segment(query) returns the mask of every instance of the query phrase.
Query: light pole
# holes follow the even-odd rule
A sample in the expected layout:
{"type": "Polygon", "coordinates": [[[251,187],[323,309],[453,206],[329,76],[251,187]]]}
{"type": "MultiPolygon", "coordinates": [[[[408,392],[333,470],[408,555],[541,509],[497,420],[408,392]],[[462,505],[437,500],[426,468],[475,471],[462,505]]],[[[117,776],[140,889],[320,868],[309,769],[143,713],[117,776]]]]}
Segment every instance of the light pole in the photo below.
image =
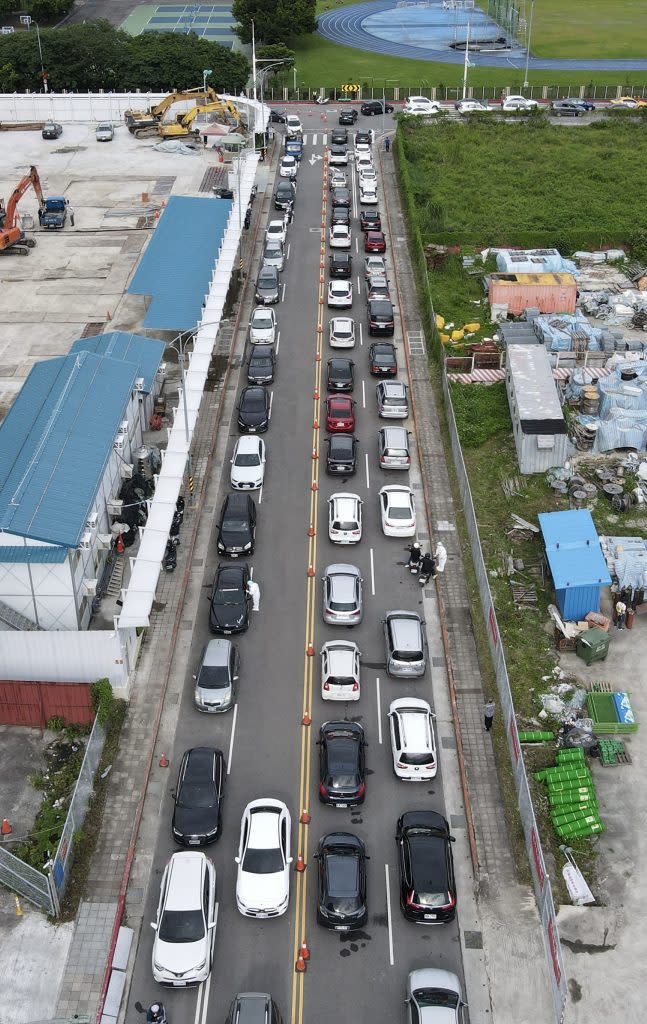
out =
{"type": "Polygon", "coordinates": [[[296,98],[297,90],[297,70],[296,63],[293,67],[293,90],[295,94],[295,98],[296,98]]]}
{"type": "Polygon", "coordinates": [[[383,80],[383,95],[382,118],[382,138],[385,134],[385,126],[386,102],[385,89],[386,85],[400,80],[383,80]]]}
{"type": "Polygon", "coordinates": [[[524,88],[527,88],[529,84],[528,77],[529,69],[530,51],[532,27],[534,8],[534,0],[531,0],[531,5],[528,30],[527,45],[527,51],[525,69],[525,73],[524,88]]]}
{"type": "Polygon", "coordinates": [[[30,30],[32,22],[35,26],[36,30],[37,42],[40,60],[41,70],[41,74],[44,94],[48,92],[47,80],[47,76],[44,70],[43,56],[38,23],[32,19],[30,15],[21,15],[20,18],[21,23],[26,26],[28,31],[30,30]]]}
{"type": "Polygon", "coordinates": [[[253,86],[253,98],[255,102],[257,99],[256,76],[256,65],[255,32],[255,25],[254,20],[251,21],[252,37],[252,64],[253,86]]]}
{"type": "Polygon", "coordinates": [[[206,87],[206,81],[207,77],[211,75],[214,71],[211,69],[203,69],[203,90],[206,94],[207,85],[206,87]]]}
{"type": "MultiPolygon", "coordinates": [[[[262,69],[257,73],[260,80],[260,93],[261,115],[263,108],[263,93],[265,76],[274,68],[286,64],[294,63],[292,58],[286,58],[276,61],[270,58],[265,59],[255,60],[255,67],[259,64],[267,64],[268,66],[262,69]]],[[[256,100],[256,72],[254,72],[254,97],[256,100]]]]}

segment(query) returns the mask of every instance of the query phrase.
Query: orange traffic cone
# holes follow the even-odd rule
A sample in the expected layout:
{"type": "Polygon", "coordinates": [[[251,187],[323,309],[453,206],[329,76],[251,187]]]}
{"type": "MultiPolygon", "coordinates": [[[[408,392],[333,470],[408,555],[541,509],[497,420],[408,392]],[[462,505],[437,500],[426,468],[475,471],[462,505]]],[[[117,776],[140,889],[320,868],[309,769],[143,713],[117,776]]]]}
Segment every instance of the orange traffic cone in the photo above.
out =
{"type": "Polygon", "coordinates": [[[319,422],[317,418],[315,418],[313,422],[313,428],[314,430],[318,430],[319,428],[319,422]]]}
{"type": "Polygon", "coordinates": [[[300,819],[300,823],[306,825],[310,823],[311,817],[308,811],[304,808],[301,813],[300,819]]]}
{"type": "Polygon", "coordinates": [[[302,973],[306,971],[306,962],[300,955],[296,961],[295,970],[298,973],[302,973]]]}
{"type": "Polygon", "coordinates": [[[309,565],[307,572],[307,576],[308,578],[312,578],[316,575],[316,571],[312,565],[309,565]]]}
{"type": "Polygon", "coordinates": [[[296,872],[300,873],[304,872],[306,867],[304,859],[302,854],[299,854],[297,858],[295,868],[296,872]]]}
{"type": "Polygon", "coordinates": [[[314,526],[311,524],[309,528],[307,533],[308,537],[314,537],[316,532],[314,526]]]}
{"type": "Polygon", "coordinates": [[[123,539],[121,533],[119,533],[117,539],[116,546],[116,550],[118,554],[124,553],[124,544],[123,539]]]}
{"type": "Polygon", "coordinates": [[[299,958],[301,958],[305,961],[308,961],[310,958],[310,952],[308,948],[307,944],[304,939],[299,950],[299,958]]]}
{"type": "Polygon", "coordinates": [[[317,449],[313,449],[311,458],[312,458],[313,461],[318,459],[318,454],[316,450],[317,449]]]}
{"type": "Polygon", "coordinates": [[[315,355],[314,360],[315,358],[315,362],[320,362],[322,357],[320,352],[317,352],[315,355]]]}
{"type": "Polygon", "coordinates": [[[306,653],[309,657],[314,655],[314,647],[312,643],[309,643],[306,648],[306,653]]]}
{"type": "Polygon", "coordinates": [[[302,725],[306,726],[310,726],[312,720],[309,711],[306,710],[302,718],[302,725]]]}
{"type": "Polygon", "coordinates": [[[163,752],[159,761],[159,766],[165,768],[169,766],[169,761],[164,752],[163,752]]]}
{"type": "Polygon", "coordinates": [[[314,493],[315,492],[318,490],[318,486],[317,482],[313,481],[311,485],[311,489],[314,493]]]}
{"type": "Polygon", "coordinates": [[[315,400],[319,400],[320,396],[319,390],[316,387],[313,392],[313,399],[315,400]]]}
{"type": "Polygon", "coordinates": [[[8,835],[12,833],[12,826],[7,818],[3,818],[1,827],[0,831],[2,835],[8,835]]]}

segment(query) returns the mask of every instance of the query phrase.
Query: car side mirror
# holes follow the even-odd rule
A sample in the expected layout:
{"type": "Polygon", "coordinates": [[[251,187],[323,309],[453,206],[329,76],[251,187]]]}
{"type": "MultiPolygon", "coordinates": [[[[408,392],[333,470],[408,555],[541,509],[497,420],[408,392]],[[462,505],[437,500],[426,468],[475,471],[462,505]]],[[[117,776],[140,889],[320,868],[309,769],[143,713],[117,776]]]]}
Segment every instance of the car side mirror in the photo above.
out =
{"type": "Polygon", "coordinates": [[[291,856],[287,858],[287,863],[290,864],[293,862],[293,856],[292,858],[291,856]]]}
{"type": "Polygon", "coordinates": [[[234,860],[236,864],[240,864],[240,857],[236,856],[234,859],[234,860]]]}
{"type": "Polygon", "coordinates": [[[450,842],[456,842],[456,838],[453,836],[451,835],[447,837],[450,842]]]}
{"type": "Polygon", "coordinates": [[[157,923],[155,922],[150,922],[150,925],[153,930],[157,930],[157,923]]]}
{"type": "Polygon", "coordinates": [[[194,681],[197,680],[197,675],[193,675],[192,677],[194,681]]]}

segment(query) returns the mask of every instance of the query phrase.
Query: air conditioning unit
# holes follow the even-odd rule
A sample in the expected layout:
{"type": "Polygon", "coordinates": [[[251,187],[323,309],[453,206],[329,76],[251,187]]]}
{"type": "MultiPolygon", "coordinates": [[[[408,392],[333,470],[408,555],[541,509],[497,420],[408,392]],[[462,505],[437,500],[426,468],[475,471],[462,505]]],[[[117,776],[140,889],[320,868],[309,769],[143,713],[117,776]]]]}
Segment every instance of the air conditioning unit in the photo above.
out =
{"type": "Polygon", "coordinates": [[[144,377],[138,377],[135,381],[134,386],[134,390],[140,392],[144,390],[144,377]]]}
{"type": "Polygon", "coordinates": [[[123,500],[118,498],[107,502],[107,506],[108,514],[113,517],[118,517],[121,515],[123,504],[123,500]]]}
{"type": "Polygon", "coordinates": [[[80,541],[79,548],[83,550],[88,550],[91,548],[92,538],[92,534],[88,531],[83,534],[80,541]]]}
{"type": "Polygon", "coordinates": [[[111,534],[106,534],[98,533],[97,538],[98,546],[102,549],[110,549],[113,539],[111,534]]]}
{"type": "Polygon", "coordinates": [[[86,521],[86,529],[95,529],[98,524],[98,513],[94,510],[86,521]]]}
{"type": "Polygon", "coordinates": [[[120,425],[118,429],[118,435],[127,435],[129,426],[128,420],[123,420],[120,425]]]}
{"type": "Polygon", "coordinates": [[[120,477],[123,479],[131,479],[133,475],[133,465],[123,462],[121,462],[119,466],[120,477]]]}
{"type": "Polygon", "coordinates": [[[119,433],[113,444],[113,449],[118,452],[123,451],[125,443],[125,436],[119,433]]]}
{"type": "Polygon", "coordinates": [[[95,596],[97,591],[97,587],[98,583],[97,579],[83,578],[83,585],[85,592],[88,596],[95,596]]]}

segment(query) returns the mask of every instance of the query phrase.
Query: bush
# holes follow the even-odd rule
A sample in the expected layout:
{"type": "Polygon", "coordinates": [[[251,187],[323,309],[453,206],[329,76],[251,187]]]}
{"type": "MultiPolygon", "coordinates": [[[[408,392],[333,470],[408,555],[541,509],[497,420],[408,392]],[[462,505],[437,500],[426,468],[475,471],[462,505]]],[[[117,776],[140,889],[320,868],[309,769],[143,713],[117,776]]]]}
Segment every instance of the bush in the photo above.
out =
{"type": "Polygon", "coordinates": [[[91,685],[91,693],[94,711],[101,725],[105,725],[109,718],[114,699],[111,685],[108,679],[104,678],[91,685]]]}

